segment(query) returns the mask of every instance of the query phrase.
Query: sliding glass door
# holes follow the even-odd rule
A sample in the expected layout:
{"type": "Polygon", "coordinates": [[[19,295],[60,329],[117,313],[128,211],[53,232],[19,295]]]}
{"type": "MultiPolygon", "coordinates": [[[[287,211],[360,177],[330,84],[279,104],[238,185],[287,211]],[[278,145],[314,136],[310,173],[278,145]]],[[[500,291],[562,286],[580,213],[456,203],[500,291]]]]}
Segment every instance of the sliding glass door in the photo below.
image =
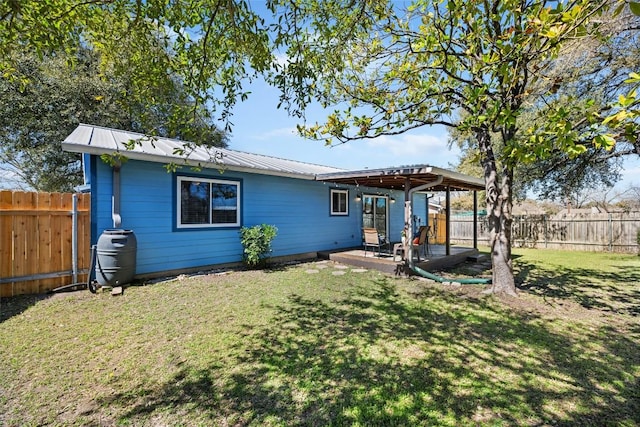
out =
{"type": "Polygon", "coordinates": [[[388,198],[384,196],[363,195],[363,228],[376,228],[379,234],[386,239],[388,235],[388,198]]]}

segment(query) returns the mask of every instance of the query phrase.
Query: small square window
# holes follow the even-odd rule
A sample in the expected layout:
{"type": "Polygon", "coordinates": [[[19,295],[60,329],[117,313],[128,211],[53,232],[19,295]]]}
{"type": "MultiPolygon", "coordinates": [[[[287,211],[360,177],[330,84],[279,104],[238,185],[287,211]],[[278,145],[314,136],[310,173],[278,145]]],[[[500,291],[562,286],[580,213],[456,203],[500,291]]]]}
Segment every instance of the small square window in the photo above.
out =
{"type": "Polygon", "coordinates": [[[348,190],[331,189],[331,215],[342,216],[348,215],[348,190]]]}

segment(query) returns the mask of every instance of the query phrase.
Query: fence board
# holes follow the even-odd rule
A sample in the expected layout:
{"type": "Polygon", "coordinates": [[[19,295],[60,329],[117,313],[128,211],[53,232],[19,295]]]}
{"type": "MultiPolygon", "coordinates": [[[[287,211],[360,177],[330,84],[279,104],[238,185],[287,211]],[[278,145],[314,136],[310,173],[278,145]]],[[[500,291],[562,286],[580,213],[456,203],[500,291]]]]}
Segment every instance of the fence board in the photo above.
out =
{"type": "MultiPolygon", "coordinates": [[[[51,251],[52,247],[51,240],[51,215],[46,215],[47,211],[51,211],[51,193],[44,193],[39,194],[37,207],[38,235],[38,245],[40,265],[42,271],[52,271],[51,258],[51,251]]],[[[43,279],[38,281],[37,280],[39,292],[41,292],[49,286],[55,287],[56,283],[53,279],[43,279]]]]}
{"type": "MultiPolygon", "coordinates": [[[[27,261],[27,239],[32,237],[28,235],[27,224],[26,224],[28,216],[23,215],[14,217],[13,228],[14,253],[13,276],[25,276],[29,274],[27,270],[29,264],[27,261]]],[[[14,193],[14,205],[21,209],[30,208],[30,197],[29,193],[14,193]]],[[[23,282],[19,282],[14,286],[16,294],[22,294],[27,293],[24,288],[27,285],[23,282]]]]}
{"type": "MultiPolygon", "coordinates": [[[[0,191],[0,280],[0,296],[4,297],[22,294],[44,292],[63,285],[71,284],[72,256],[72,194],[48,193],[30,193],[6,191],[0,191]],[[32,278],[39,275],[51,275],[53,278],[32,278]]],[[[80,271],[88,269],[90,245],[90,194],[79,194],[78,199],[78,267],[80,271]]],[[[77,277],[86,279],[86,273],[77,277]]]]}
{"type": "MultiPolygon", "coordinates": [[[[512,226],[512,244],[516,247],[529,247],[573,250],[592,251],[602,251],[628,253],[638,253],[637,233],[640,228],[640,213],[622,213],[606,214],[592,214],[553,216],[532,215],[515,217],[512,226]]],[[[452,216],[451,228],[452,242],[469,243],[473,237],[473,217],[452,216]]],[[[478,218],[479,228],[478,242],[488,243],[488,230],[486,218],[478,218]]]]}
{"type": "MultiPolygon", "coordinates": [[[[0,216],[0,277],[12,277],[13,254],[12,247],[12,228],[13,219],[11,216],[0,216]]],[[[9,209],[13,203],[13,196],[12,192],[2,191],[0,194],[0,212],[9,209]]],[[[8,284],[4,285],[0,285],[0,297],[5,297],[13,295],[13,284],[8,284]]]]}
{"type": "MultiPolygon", "coordinates": [[[[63,222],[63,218],[61,215],[51,216],[51,239],[52,243],[51,254],[51,265],[52,271],[63,271],[62,264],[62,248],[60,242],[61,231],[63,222]]],[[[53,193],[51,201],[51,208],[52,212],[62,212],[63,210],[61,194],[57,193],[53,193]]],[[[56,287],[62,285],[62,283],[58,277],[52,280],[56,287]]]]}
{"type": "Polygon", "coordinates": [[[429,223],[433,234],[430,243],[435,244],[445,244],[446,240],[446,214],[429,214],[429,223]]]}

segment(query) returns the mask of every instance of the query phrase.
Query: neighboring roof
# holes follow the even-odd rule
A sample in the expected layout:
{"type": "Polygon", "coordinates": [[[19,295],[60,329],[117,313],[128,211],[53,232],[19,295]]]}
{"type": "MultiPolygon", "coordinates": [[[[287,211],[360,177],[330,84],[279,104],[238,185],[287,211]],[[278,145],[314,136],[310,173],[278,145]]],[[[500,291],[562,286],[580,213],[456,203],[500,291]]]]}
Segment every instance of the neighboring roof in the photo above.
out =
{"type": "Polygon", "coordinates": [[[398,168],[370,169],[358,171],[348,171],[337,168],[232,150],[222,148],[197,146],[181,140],[157,137],[151,138],[142,134],[90,125],[80,124],[62,143],[63,150],[98,155],[119,153],[131,159],[163,163],[175,162],[179,164],[185,162],[185,156],[180,154],[178,150],[189,150],[186,164],[202,167],[298,178],[371,187],[403,190],[407,182],[412,188],[435,181],[440,175],[444,178],[440,185],[430,188],[429,191],[444,191],[447,187],[452,190],[484,190],[484,181],[467,175],[427,165],[403,166],[398,168]],[[126,145],[132,141],[137,141],[130,150],[126,145]]]}
{"type": "Polygon", "coordinates": [[[317,174],[343,171],[343,169],[318,165],[215,147],[210,148],[198,146],[192,148],[183,141],[160,137],[151,139],[142,134],[84,124],[80,124],[65,140],[62,144],[64,150],[98,155],[120,153],[127,158],[162,163],[182,163],[186,159],[175,151],[187,148],[189,152],[187,164],[208,168],[221,168],[228,170],[249,172],[280,176],[286,176],[313,180],[317,174]],[[130,151],[125,145],[131,141],[138,142],[130,151]]]}
{"type": "Polygon", "coordinates": [[[407,183],[413,188],[436,181],[439,176],[443,177],[442,184],[429,188],[428,192],[451,190],[485,190],[484,180],[456,172],[427,165],[414,165],[394,168],[375,169],[356,171],[347,171],[318,174],[316,180],[344,184],[348,184],[389,189],[404,190],[407,183]]]}

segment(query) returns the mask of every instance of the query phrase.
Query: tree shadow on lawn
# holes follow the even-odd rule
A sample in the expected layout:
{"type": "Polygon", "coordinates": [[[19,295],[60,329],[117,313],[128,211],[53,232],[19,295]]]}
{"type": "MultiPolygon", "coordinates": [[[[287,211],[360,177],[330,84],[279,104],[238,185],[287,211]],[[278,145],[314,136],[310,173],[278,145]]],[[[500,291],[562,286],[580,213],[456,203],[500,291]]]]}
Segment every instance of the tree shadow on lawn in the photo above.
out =
{"type": "Polygon", "coordinates": [[[596,309],[635,316],[640,316],[640,267],[627,266],[617,267],[618,271],[614,273],[601,271],[596,268],[590,269],[567,266],[562,268],[546,269],[537,264],[515,262],[516,280],[519,288],[540,296],[546,299],[551,298],[565,299],[575,302],[588,309],[596,309]]]}
{"type": "Polygon", "coordinates": [[[0,298],[0,323],[1,323],[9,319],[22,313],[39,302],[46,299],[50,298],[52,294],[29,294],[27,295],[20,295],[9,297],[4,297],[0,298]]]}
{"type": "Polygon", "coordinates": [[[543,425],[553,421],[555,425],[612,425],[621,423],[640,424],[639,384],[633,375],[640,365],[638,337],[631,339],[613,331],[586,330],[574,336],[559,335],[544,321],[529,314],[520,314],[486,300],[462,300],[454,295],[427,287],[414,295],[414,301],[399,296],[391,279],[383,278],[367,287],[355,287],[349,297],[331,302],[308,299],[293,295],[286,304],[278,307],[275,317],[265,326],[247,325],[243,338],[230,354],[232,362],[201,367],[182,365],[170,382],[156,386],[124,391],[101,401],[101,406],[122,405],[121,421],[134,423],[166,414],[186,414],[201,423],[240,425],[282,424],[287,425],[427,425],[485,423],[500,425],[543,425]],[[584,351],[594,343],[602,344],[606,351],[584,351]]]}

